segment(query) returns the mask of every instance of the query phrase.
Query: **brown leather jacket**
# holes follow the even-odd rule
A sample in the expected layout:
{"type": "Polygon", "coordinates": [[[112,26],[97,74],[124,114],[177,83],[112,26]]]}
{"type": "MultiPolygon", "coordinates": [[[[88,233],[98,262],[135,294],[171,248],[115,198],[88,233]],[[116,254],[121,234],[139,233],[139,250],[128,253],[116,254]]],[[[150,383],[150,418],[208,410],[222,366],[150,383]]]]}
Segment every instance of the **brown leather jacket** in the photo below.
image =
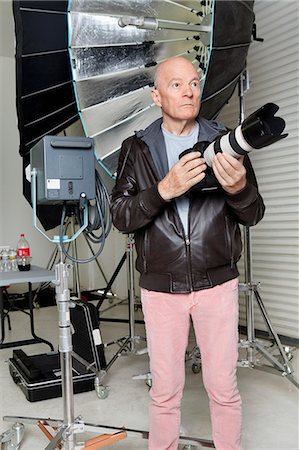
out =
{"type": "MultiPolygon", "coordinates": [[[[186,236],[177,210],[175,201],[167,202],[162,199],[157,188],[158,183],[168,171],[165,145],[161,127],[160,119],[146,129],[125,140],[120,153],[116,184],[113,190],[111,210],[114,226],[124,233],[134,233],[137,253],[136,267],[140,274],[140,286],[147,289],[162,292],[185,293],[215,286],[238,276],[237,263],[241,255],[242,247],[239,224],[250,226],[254,225],[262,219],[264,212],[264,204],[258,190],[254,173],[248,157],[245,158],[244,164],[247,170],[247,185],[240,193],[233,195],[226,194],[221,188],[209,191],[190,190],[189,231],[186,236]]],[[[200,127],[199,134],[199,141],[206,140],[212,142],[224,127],[215,122],[198,119],[200,127]]]]}

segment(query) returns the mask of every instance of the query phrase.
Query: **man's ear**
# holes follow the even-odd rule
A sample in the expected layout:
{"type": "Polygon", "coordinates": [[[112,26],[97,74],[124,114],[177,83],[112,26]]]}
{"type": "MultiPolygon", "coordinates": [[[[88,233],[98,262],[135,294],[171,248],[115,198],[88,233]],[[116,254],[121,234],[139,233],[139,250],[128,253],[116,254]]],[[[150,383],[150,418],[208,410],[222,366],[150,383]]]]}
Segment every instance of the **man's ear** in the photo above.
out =
{"type": "Polygon", "coordinates": [[[154,102],[158,107],[159,107],[163,106],[161,105],[160,96],[158,89],[157,90],[154,86],[151,91],[151,95],[154,102]]]}

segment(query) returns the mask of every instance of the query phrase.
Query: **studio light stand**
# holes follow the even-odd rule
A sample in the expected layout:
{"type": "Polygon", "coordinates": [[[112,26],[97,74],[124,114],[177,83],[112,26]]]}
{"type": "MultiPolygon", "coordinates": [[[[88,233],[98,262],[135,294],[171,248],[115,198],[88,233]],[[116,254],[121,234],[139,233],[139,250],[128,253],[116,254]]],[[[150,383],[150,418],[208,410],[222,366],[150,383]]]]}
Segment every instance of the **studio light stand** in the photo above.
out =
{"type": "MultiPolygon", "coordinates": [[[[238,365],[242,367],[257,368],[264,370],[272,371],[270,366],[261,365],[260,355],[271,363],[275,370],[280,372],[282,376],[287,377],[298,389],[299,385],[298,380],[293,376],[294,370],[290,362],[291,354],[289,348],[284,348],[277,333],[272,325],[268,314],[258,291],[259,283],[254,283],[252,279],[252,263],[251,244],[250,227],[243,227],[243,233],[244,255],[244,283],[239,283],[239,291],[245,294],[246,307],[247,337],[240,340],[240,348],[246,349],[246,358],[240,360],[238,365]],[[273,340],[273,345],[267,346],[260,342],[256,337],[254,315],[254,306],[256,301],[269,332],[269,334],[273,340]],[[280,360],[270,352],[278,349],[280,356],[280,360]]],[[[240,110],[239,123],[241,124],[245,118],[244,95],[249,86],[249,79],[247,69],[241,75],[239,81],[239,112],[240,110]]]]}
{"type": "MultiPolygon", "coordinates": [[[[100,383],[110,368],[116,361],[119,357],[129,355],[127,354],[142,355],[147,353],[147,347],[139,348],[140,343],[146,341],[145,337],[136,334],[136,322],[144,324],[144,320],[136,320],[135,313],[137,306],[135,291],[134,253],[135,240],[133,234],[128,234],[126,237],[126,249],[106,287],[101,294],[96,307],[99,313],[99,322],[118,322],[116,323],[124,322],[129,324],[129,334],[123,337],[117,338],[116,340],[105,343],[105,348],[115,345],[119,346],[117,350],[102,372],[102,376],[99,377],[99,383],[100,383]],[[107,295],[111,290],[112,285],[119,273],[125,263],[126,263],[127,286],[127,295],[129,318],[127,319],[101,317],[100,312],[100,308],[107,295]]],[[[101,398],[106,398],[107,391],[103,385],[97,394],[101,398]]],[[[134,379],[144,378],[144,375],[133,376],[134,379]]]]}
{"type": "MultiPolygon", "coordinates": [[[[53,450],[57,448],[62,448],[66,450],[72,450],[87,449],[91,450],[100,448],[125,438],[127,433],[123,430],[119,430],[110,434],[100,435],[83,442],[77,443],[77,435],[87,431],[84,423],[81,417],[75,419],[74,414],[74,399],[73,386],[72,357],[76,357],[72,351],[72,339],[70,315],[70,291],[68,287],[68,279],[73,265],[63,262],[63,254],[61,244],[74,241],[88,225],[88,205],[86,200],[84,206],[84,222],[80,229],[70,238],[66,236],[60,237],[57,236],[51,239],[37,226],[36,219],[36,207],[37,171],[34,167],[32,170],[32,197],[34,221],[35,228],[39,231],[50,241],[57,244],[60,256],[60,262],[55,265],[55,279],[52,283],[55,285],[56,301],[58,309],[59,335],[59,348],[61,368],[61,375],[63,406],[63,421],[59,422],[58,430],[53,436],[47,428],[47,426],[51,426],[51,419],[47,420],[34,418],[12,417],[16,423],[12,429],[21,429],[15,425],[22,423],[35,423],[51,441],[46,448],[48,450],[53,450]]],[[[23,433],[19,433],[17,437],[14,432],[11,434],[15,440],[22,441],[23,433]]],[[[89,427],[88,431],[95,433],[101,432],[99,428],[89,427]]],[[[17,442],[15,449],[19,447],[20,442],[17,442]]],[[[2,420],[10,420],[7,416],[2,420]]]]}
{"type": "MultiPolygon", "coordinates": [[[[244,283],[239,283],[239,292],[245,293],[246,313],[246,339],[240,339],[239,348],[246,350],[246,358],[241,357],[237,366],[251,368],[256,368],[277,374],[277,370],[283,376],[288,378],[298,389],[299,383],[294,374],[294,370],[290,362],[292,355],[289,347],[284,347],[271,322],[258,290],[259,284],[252,281],[252,268],[251,245],[250,227],[244,226],[243,231],[244,263],[244,283]],[[256,338],[254,308],[256,301],[268,330],[268,334],[272,342],[268,345],[256,338]],[[266,359],[272,365],[264,365],[260,358],[266,359]],[[275,355],[278,349],[279,355],[275,355]]],[[[244,106],[244,94],[249,88],[249,78],[246,68],[240,75],[238,84],[239,88],[239,125],[241,125],[245,119],[244,106]]],[[[193,372],[196,373],[200,372],[201,362],[200,350],[196,345],[191,351],[187,353],[187,359],[191,359],[193,372]]]]}
{"type": "MultiPolygon", "coordinates": [[[[141,341],[145,341],[145,338],[136,334],[135,326],[137,321],[136,321],[135,313],[137,305],[135,291],[134,253],[135,240],[133,234],[128,234],[126,237],[126,250],[121,259],[116,269],[106,287],[97,305],[98,312],[103,301],[106,297],[107,292],[109,292],[114,281],[126,261],[127,288],[127,292],[129,316],[128,320],[119,319],[101,318],[100,316],[100,321],[125,322],[129,324],[129,335],[111,343],[107,344],[108,345],[126,340],[127,351],[137,354],[142,354],[146,352],[146,349],[138,350],[138,345],[141,341]]],[[[145,323],[142,321],[138,321],[140,323],[145,323]]]]}

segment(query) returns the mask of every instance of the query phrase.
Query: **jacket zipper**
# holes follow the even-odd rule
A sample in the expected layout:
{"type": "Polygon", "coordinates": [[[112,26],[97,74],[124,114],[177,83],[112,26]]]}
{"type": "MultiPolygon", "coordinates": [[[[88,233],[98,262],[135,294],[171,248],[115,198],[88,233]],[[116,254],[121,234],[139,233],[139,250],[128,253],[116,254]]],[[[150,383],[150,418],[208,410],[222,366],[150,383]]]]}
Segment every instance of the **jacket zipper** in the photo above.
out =
{"type": "Polygon", "coordinates": [[[187,258],[187,273],[190,289],[191,292],[193,289],[192,279],[191,276],[191,259],[190,244],[190,240],[189,236],[184,234],[184,238],[186,250],[187,258]]]}
{"type": "Polygon", "coordinates": [[[232,239],[230,234],[229,229],[228,217],[226,215],[225,217],[226,233],[228,245],[229,246],[230,258],[230,266],[232,270],[234,266],[233,252],[232,243],[232,239]]]}
{"type": "Polygon", "coordinates": [[[190,241],[190,220],[191,200],[189,196],[189,200],[188,221],[188,230],[186,235],[185,230],[182,222],[178,212],[177,206],[175,203],[175,207],[176,213],[181,224],[183,235],[186,250],[187,260],[187,273],[190,289],[190,293],[193,289],[193,286],[191,274],[192,273],[191,266],[191,262],[190,241]]]}
{"type": "Polygon", "coordinates": [[[148,234],[147,230],[145,230],[144,241],[144,247],[143,264],[144,271],[146,274],[147,270],[147,254],[148,238],[148,234]]]}
{"type": "Polygon", "coordinates": [[[184,237],[186,249],[187,257],[187,273],[189,281],[190,289],[191,292],[193,290],[193,286],[191,274],[192,273],[191,262],[191,256],[190,243],[191,245],[190,238],[190,218],[191,204],[191,200],[189,196],[189,201],[188,220],[188,229],[187,236],[184,231],[184,237]]]}

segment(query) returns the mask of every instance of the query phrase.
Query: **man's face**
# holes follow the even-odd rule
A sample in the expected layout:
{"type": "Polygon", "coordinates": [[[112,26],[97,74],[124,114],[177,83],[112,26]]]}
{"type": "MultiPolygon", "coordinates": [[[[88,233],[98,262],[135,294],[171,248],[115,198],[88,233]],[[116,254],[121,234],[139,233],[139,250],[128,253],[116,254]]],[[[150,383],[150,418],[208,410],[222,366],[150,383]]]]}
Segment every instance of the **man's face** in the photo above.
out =
{"type": "Polygon", "coordinates": [[[192,63],[180,58],[167,61],[161,66],[157,75],[156,86],[152,92],[153,99],[157,106],[161,107],[163,113],[163,117],[172,120],[194,120],[198,115],[200,103],[200,84],[198,74],[192,63]]]}

